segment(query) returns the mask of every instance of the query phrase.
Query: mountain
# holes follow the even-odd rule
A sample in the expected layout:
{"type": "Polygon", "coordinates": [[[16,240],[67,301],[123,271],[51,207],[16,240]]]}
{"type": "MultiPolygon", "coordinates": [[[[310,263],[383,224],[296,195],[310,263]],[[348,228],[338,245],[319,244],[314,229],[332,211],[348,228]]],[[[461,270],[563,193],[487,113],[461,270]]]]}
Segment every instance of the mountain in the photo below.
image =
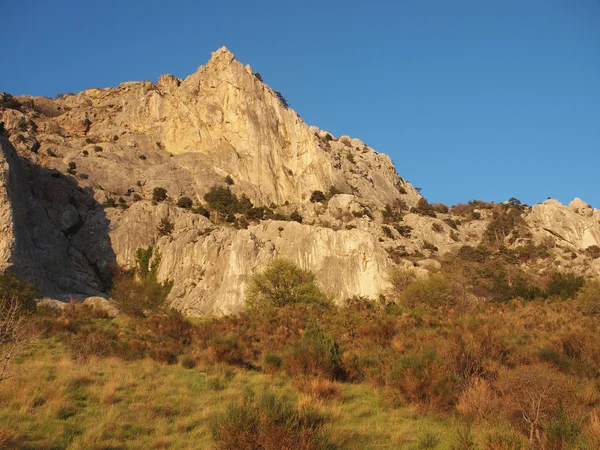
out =
{"type": "Polygon", "coordinates": [[[449,209],[443,205],[429,205],[411,185],[399,176],[390,158],[349,136],[336,136],[307,124],[289,107],[283,95],[270,88],[250,66],[241,64],[228,49],[222,48],[214,52],[210,61],[184,80],[165,74],[156,82],[126,82],[114,88],[88,90],[54,99],[4,94],[0,102],[0,120],[5,131],[0,136],[0,269],[12,267],[36,284],[45,295],[60,299],[107,295],[114,265],[133,267],[138,249],[153,246],[159,280],[174,280],[169,298],[172,305],[190,316],[234,313],[242,309],[249,278],[271,258],[284,257],[314,271],[324,290],[339,302],[354,295],[376,297],[387,289],[389,268],[402,267],[424,274],[440,265],[436,260],[467,245],[475,247],[484,241],[514,249],[545,247],[544,257],[527,261],[528,268],[538,272],[562,270],[590,276],[599,275],[600,213],[577,198],[567,207],[551,199],[530,208],[513,201],[505,205],[472,202],[449,209]]]}

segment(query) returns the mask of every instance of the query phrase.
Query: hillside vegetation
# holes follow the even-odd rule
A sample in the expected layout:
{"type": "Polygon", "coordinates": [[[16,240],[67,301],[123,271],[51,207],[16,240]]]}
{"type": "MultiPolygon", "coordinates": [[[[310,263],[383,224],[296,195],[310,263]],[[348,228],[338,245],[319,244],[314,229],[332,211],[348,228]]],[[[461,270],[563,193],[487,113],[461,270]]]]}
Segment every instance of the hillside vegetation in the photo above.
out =
{"type": "MultiPolygon", "coordinates": [[[[150,301],[150,309],[110,318],[105,311],[73,302],[62,310],[39,306],[34,313],[23,307],[22,317],[37,331],[24,352],[10,362],[11,376],[0,381],[0,448],[70,448],[75,449],[162,448],[281,449],[285,448],[530,449],[594,449],[600,447],[600,333],[599,329],[600,283],[564,273],[535,278],[518,270],[509,251],[467,247],[442,261],[441,271],[421,279],[399,269],[390,274],[394,288],[376,302],[356,297],[336,307],[315,282],[315,275],[284,260],[274,260],[252,279],[247,310],[239,315],[191,321],[150,301]]],[[[143,275],[131,273],[120,282],[134,284],[143,295],[164,297],[167,286],[156,283],[144,252],[139,253],[143,275]]],[[[13,283],[13,290],[2,290],[4,298],[30,299],[28,285],[13,283]]]]}

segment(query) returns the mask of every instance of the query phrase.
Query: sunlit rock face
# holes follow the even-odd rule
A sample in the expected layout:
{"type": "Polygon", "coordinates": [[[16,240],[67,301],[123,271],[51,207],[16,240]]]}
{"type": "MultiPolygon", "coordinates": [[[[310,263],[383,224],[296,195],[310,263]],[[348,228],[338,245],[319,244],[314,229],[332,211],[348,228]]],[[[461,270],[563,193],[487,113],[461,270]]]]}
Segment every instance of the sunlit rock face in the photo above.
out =
{"type": "MultiPolygon", "coordinates": [[[[24,96],[15,98],[22,104],[19,108],[0,108],[0,121],[5,123],[6,134],[0,137],[0,269],[12,267],[37,284],[44,294],[57,299],[107,296],[112,265],[134,266],[136,249],[152,245],[160,255],[158,277],[175,281],[169,299],[172,305],[189,315],[224,314],[241,311],[250,277],[274,257],[288,258],[302,267],[315,271],[324,291],[338,302],[355,295],[373,298],[386,291],[388,269],[399,265],[422,275],[440,268],[431,257],[479,243],[490,220],[489,214],[453,229],[443,220],[452,217],[448,214],[428,217],[408,212],[421,198],[411,184],[399,177],[389,157],[348,136],[339,137],[304,122],[279,93],[275,92],[226,48],[215,51],[208,63],[184,80],[165,74],[156,82],[128,82],[107,90],[95,88],[54,99],[24,96]],[[188,196],[194,204],[204,203],[204,195],[214,186],[228,186],[237,196],[245,195],[257,206],[269,207],[282,217],[250,222],[247,229],[176,206],[177,199],[188,196]],[[404,233],[383,221],[383,207],[402,204],[403,224],[412,231],[404,233]],[[153,203],[152,191],[159,186],[167,190],[167,200],[153,203]],[[159,224],[167,219],[174,231],[164,237],[158,232],[159,224]],[[302,223],[278,220],[294,213],[301,217],[302,223]],[[325,201],[310,201],[314,191],[324,192],[325,201]],[[423,255],[409,261],[397,254],[423,255]]],[[[599,243],[599,212],[577,200],[566,207],[549,202],[534,206],[525,218],[533,236],[540,241],[551,236],[579,250],[599,243]]]]}

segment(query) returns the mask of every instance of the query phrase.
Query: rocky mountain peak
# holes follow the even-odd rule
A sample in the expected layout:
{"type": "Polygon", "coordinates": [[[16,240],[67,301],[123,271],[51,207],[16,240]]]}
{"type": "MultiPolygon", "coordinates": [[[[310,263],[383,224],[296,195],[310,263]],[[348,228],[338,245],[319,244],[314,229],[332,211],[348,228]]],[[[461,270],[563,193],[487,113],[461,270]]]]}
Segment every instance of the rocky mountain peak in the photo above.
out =
{"type": "MultiPolygon", "coordinates": [[[[161,254],[158,277],[175,281],[169,298],[174,306],[191,315],[234,312],[242,309],[246,287],[252,274],[273,257],[283,257],[314,271],[326,291],[339,302],[353,295],[377,296],[386,289],[388,269],[397,266],[425,273],[439,264],[434,257],[481,241],[495,215],[484,210],[457,214],[443,205],[430,206],[410,184],[398,175],[390,158],[355,138],[336,135],[305,123],[281,94],[270,87],[224,47],[214,52],[209,62],[184,79],[165,74],[156,82],[127,82],[113,88],[93,89],[55,99],[22,96],[10,107],[0,107],[0,121],[5,122],[6,136],[0,137],[0,218],[0,267],[14,266],[30,277],[47,294],[55,297],[107,295],[112,265],[133,266],[137,249],[153,246],[161,254]],[[244,202],[244,208],[218,213],[205,199],[217,188],[244,202]],[[203,208],[213,209],[207,218],[203,208]]],[[[571,252],[600,244],[600,213],[576,198],[567,208],[550,200],[523,212],[530,242],[553,240],[571,252]]],[[[523,245],[522,238],[509,245],[523,245]]],[[[585,270],[597,270],[592,263],[585,270]]]]}

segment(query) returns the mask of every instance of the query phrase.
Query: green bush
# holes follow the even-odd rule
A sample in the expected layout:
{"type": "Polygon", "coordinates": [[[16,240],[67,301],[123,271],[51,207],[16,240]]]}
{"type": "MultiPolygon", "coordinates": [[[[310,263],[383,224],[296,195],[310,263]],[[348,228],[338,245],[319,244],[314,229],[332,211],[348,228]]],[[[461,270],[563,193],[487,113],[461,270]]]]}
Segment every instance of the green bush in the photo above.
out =
{"type": "Polygon", "coordinates": [[[586,282],[584,287],[580,289],[576,297],[577,304],[584,314],[591,316],[596,316],[600,315],[600,280],[597,279],[586,282]]]}
{"type": "Polygon", "coordinates": [[[584,285],[584,281],[583,277],[577,276],[571,273],[567,274],[563,274],[556,271],[552,276],[546,288],[546,295],[550,297],[553,296],[557,296],[563,299],[574,298],[577,293],[584,285]]]}
{"type": "Polygon", "coordinates": [[[315,274],[307,270],[302,269],[293,263],[283,259],[273,259],[268,263],[263,271],[253,276],[248,290],[247,305],[248,309],[257,309],[271,307],[282,307],[287,305],[315,303],[322,304],[327,302],[326,298],[317,285],[315,279],[315,274]]]}
{"type": "Polygon", "coordinates": [[[307,327],[300,339],[289,346],[283,357],[282,362],[284,370],[291,376],[315,376],[332,380],[345,378],[345,374],[342,366],[342,352],[338,345],[332,337],[313,323],[307,327]]]}
{"type": "Polygon", "coordinates": [[[428,201],[423,197],[419,199],[416,207],[411,208],[410,212],[426,216],[433,217],[437,217],[434,207],[430,203],[429,205],[428,201]]]}
{"type": "Polygon", "coordinates": [[[246,213],[253,208],[251,201],[244,195],[239,199],[228,187],[214,186],[204,195],[204,199],[208,204],[210,208],[224,215],[239,213],[246,213]]]}
{"type": "Polygon", "coordinates": [[[436,308],[448,306],[453,303],[452,287],[448,281],[440,274],[434,274],[426,278],[422,278],[407,286],[400,296],[400,303],[409,308],[414,308],[421,305],[436,308]]]}
{"type": "Polygon", "coordinates": [[[318,190],[311,192],[310,202],[315,203],[324,203],[327,199],[325,195],[322,191],[318,190]]]}
{"type": "Polygon", "coordinates": [[[40,294],[34,286],[34,285],[19,278],[13,270],[8,270],[1,274],[0,275],[0,308],[4,308],[9,301],[16,301],[21,309],[25,311],[30,311],[36,309],[36,299],[40,297],[40,294]]]}
{"type": "Polygon", "coordinates": [[[176,204],[176,206],[186,209],[191,209],[193,205],[193,203],[191,199],[189,197],[185,196],[180,198],[179,199],[176,204]]]}
{"type": "Polygon", "coordinates": [[[152,201],[156,203],[166,200],[167,196],[167,190],[161,187],[157,187],[153,189],[152,197],[152,201]]]}
{"type": "Polygon", "coordinates": [[[22,104],[11,95],[11,94],[5,92],[0,94],[0,108],[19,109],[20,109],[21,105],[22,104]]]}
{"type": "Polygon", "coordinates": [[[159,236],[166,236],[171,235],[172,231],[174,230],[174,226],[172,223],[168,218],[163,218],[159,224],[157,228],[157,229],[159,236]]]}
{"type": "Polygon", "coordinates": [[[122,272],[116,275],[110,294],[117,307],[123,313],[135,317],[143,317],[150,313],[153,313],[162,309],[165,303],[167,297],[173,286],[173,282],[168,280],[161,283],[157,281],[157,270],[160,263],[160,254],[157,253],[152,263],[150,263],[153,251],[152,246],[147,249],[138,249],[136,253],[137,264],[135,269],[131,272],[122,272]]]}
{"type": "Polygon", "coordinates": [[[297,210],[294,210],[290,215],[290,220],[295,221],[299,223],[302,223],[303,219],[303,217],[299,214],[297,210]]]}

